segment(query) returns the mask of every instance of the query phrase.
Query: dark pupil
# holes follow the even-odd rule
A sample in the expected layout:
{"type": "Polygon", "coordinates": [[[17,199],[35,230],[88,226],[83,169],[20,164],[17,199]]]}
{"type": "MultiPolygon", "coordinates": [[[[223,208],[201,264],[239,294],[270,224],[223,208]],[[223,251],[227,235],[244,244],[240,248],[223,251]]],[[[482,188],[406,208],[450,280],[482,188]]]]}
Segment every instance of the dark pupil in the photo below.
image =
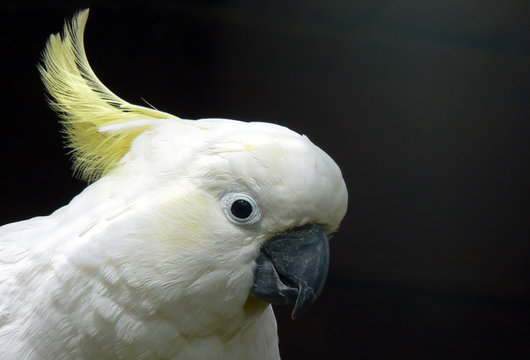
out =
{"type": "Polygon", "coordinates": [[[252,211],[252,206],[249,202],[245,200],[240,199],[235,201],[234,202],[231,207],[231,210],[232,214],[238,218],[242,219],[246,219],[247,218],[251,215],[252,211]]]}

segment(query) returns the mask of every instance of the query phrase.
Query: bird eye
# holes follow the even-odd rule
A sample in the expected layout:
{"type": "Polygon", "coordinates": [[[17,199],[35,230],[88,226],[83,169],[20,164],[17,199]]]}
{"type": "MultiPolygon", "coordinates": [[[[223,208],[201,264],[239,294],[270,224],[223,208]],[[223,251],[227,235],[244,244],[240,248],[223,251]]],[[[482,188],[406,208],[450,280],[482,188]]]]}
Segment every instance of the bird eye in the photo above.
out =
{"type": "Polygon", "coordinates": [[[253,209],[252,210],[252,205],[247,201],[243,199],[238,199],[232,203],[231,209],[231,213],[236,217],[240,219],[244,219],[248,218],[251,214],[253,209]]]}
{"type": "Polygon", "coordinates": [[[233,222],[239,224],[252,224],[256,222],[260,219],[261,214],[255,201],[246,193],[233,192],[225,194],[221,200],[221,204],[227,218],[233,222]]]}

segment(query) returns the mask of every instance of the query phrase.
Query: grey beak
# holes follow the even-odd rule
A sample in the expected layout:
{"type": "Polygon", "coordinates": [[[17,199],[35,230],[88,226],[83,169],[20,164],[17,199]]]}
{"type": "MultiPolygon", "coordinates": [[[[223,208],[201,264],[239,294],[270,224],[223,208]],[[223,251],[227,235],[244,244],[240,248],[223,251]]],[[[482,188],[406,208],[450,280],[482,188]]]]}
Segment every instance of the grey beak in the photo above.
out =
{"type": "Polygon", "coordinates": [[[257,265],[254,272],[254,282],[250,293],[257,298],[275,305],[289,304],[295,302],[292,318],[297,318],[310,307],[322,291],[326,279],[329,266],[329,249],[328,238],[324,229],[318,225],[308,224],[277,235],[265,243],[260,250],[260,254],[256,260],[257,265]]]}

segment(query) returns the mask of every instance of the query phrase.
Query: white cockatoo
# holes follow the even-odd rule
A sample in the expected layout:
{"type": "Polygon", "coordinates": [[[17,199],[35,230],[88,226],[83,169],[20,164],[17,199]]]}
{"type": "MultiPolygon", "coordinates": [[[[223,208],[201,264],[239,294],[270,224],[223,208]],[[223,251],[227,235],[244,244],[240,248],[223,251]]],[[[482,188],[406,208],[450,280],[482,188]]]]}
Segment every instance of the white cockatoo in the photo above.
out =
{"type": "Polygon", "coordinates": [[[112,93],[98,80],[88,64],[82,39],[89,10],[83,10],[65,25],[64,33],[50,36],[40,69],[52,106],[62,117],[66,137],[73,154],[76,172],[91,184],[68,204],[47,216],[0,226],[0,359],[279,359],[276,323],[270,304],[294,304],[293,317],[297,317],[311,305],[321,291],[327,274],[329,257],[328,235],[336,230],[346,211],[347,191],[339,168],[329,156],[305,137],[276,124],[219,119],[184,120],[157,110],[129,104],[112,93]]]}

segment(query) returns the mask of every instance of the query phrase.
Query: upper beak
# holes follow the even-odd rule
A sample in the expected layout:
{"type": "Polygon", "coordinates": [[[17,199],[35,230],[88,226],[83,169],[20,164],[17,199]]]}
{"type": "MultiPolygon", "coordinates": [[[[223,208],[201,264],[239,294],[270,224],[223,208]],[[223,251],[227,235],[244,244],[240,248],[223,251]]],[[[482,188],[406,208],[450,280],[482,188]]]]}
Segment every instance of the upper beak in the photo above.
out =
{"type": "Polygon", "coordinates": [[[329,264],[329,249],[328,238],[324,229],[317,225],[309,224],[279,234],[266,242],[260,249],[260,253],[256,261],[257,265],[254,272],[254,279],[251,294],[261,300],[277,305],[295,303],[292,318],[297,318],[310,307],[322,291],[327,275],[329,264]]]}

